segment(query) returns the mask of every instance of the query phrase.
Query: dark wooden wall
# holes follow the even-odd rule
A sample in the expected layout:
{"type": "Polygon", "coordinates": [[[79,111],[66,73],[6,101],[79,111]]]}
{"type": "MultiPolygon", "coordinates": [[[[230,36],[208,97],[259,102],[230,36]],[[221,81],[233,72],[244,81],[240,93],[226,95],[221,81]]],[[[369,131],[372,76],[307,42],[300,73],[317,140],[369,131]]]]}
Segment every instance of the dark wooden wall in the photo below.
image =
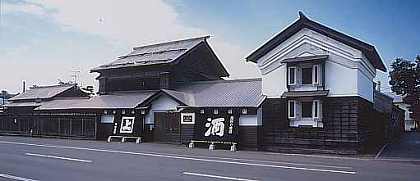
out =
{"type": "Polygon", "coordinates": [[[263,134],[263,127],[261,126],[239,126],[239,147],[240,149],[249,150],[260,150],[260,145],[262,144],[263,134]]]}
{"type": "Polygon", "coordinates": [[[286,99],[267,99],[263,106],[263,128],[264,132],[262,145],[264,150],[275,151],[302,152],[320,152],[331,153],[354,154],[365,151],[369,145],[378,145],[382,144],[381,140],[383,140],[381,129],[381,124],[383,127],[383,117],[378,119],[377,114],[373,108],[373,104],[359,97],[330,97],[323,100],[323,128],[313,128],[289,127],[289,123],[286,112],[286,99]]]}
{"type": "Polygon", "coordinates": [[[31,136],[45,136],[66,137],[85,138],[92,139],[96,139],[96,125],[97,117],[93,115],[85,116],[87,115],[21,115],[15,115],[0,116],[0,133],[7,134],[13,134],[31,136]]]}

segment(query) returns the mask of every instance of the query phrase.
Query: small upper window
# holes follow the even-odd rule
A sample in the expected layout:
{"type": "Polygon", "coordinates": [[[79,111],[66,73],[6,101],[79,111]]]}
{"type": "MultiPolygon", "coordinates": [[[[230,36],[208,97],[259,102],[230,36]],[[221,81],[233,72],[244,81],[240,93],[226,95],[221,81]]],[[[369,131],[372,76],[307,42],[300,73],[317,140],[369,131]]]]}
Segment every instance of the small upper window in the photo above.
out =
{"type": "Polygon", "coordinates": [[[302,102],[302,117],[305,118],[312,118],[312,102],[302,102]]]}
{"type": "Polygon", "coordinates": [[[288,103],[288,117],[291,118],[295,118],[295,101],[293,100],[289,100],[288,103]]]}
{"type": "Polygon", "coordinates": [[[313,76],[312,76],[313,78],[312,83],[315,84],[319,84],[319,66],[317,65],[313,65],[313,74],[312,72],[313,76]]]}
{"type": "Polygon", "coordinates": [[[313,103],[313,118],[319,118],[320,110],[319,112],[320,107],[319,100],[314,100],[313,103]]]}
{"type": "Polygon", "coordinates": [[[295,85],[296,83],[296,68],[294,67],[289,67],[288,70],[289,70],[288,73],[288,84],[291,85],[295,85]]]}
{"type": "Polygon", "coordinates": [[[313,71],[312,73],[312,68],[302,68],[302,84],[312,84],[312,77],[313,71]]]}

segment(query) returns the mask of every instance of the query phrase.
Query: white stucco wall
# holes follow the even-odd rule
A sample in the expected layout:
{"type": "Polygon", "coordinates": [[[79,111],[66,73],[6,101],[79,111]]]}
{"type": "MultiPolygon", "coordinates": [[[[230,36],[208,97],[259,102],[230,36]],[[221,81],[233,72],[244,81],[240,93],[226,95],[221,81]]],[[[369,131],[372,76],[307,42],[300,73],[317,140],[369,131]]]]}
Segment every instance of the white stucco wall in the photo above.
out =
{"type": "Polygon", "coordinates": [[[329,55],[325,65],[325,87],[330,91],[329,96],[359,96],[369,101],[373,102],[373,79],[376,75],[376,71],[371,64],[366,58],[361,51],[355,49],[335,40],[308,29],[303,29],[269,52],[258,60],[257,64],[262,74],[262,86],[263,94],[270,98],[279,98],[287,88],[286,74],[287,70],[285,65],[280,63],[282,60],[299,56],[324,55],[329,55]]]}
{"type": "Polygon", "coordinates": [[[256,115],[240,115],[239,120],[239,125],[242,126],[257,126],[262,125],[262,110],[263,109],[259,108],[256,115]]]}
{"type": "Polygon", "coordinates": [[[286,74],[285,75],[286,70],[286,66],[281,66],[274,70],[268,74],[262,75],[262,90],[263,94],[267,96],[269,98],[273,98],[280,97],[284,91],[288,90],[287,89],[286,74]]]}
{"type": "Polygon", "coordinates": [[[165,112],[170,110],[175,111],[173,110],[177,110],[177,106],[179,106],[179,102],[178,104],[176,101],[165,95],[161,95],[160,97],[151,103],[150,111],[149,112],[145,117],[145,124],[153,124],[154,122],[154,112],[165,112]]]}
{"type": "Polygon", "coordinates": [[[358,91],[358,95],[372,102],[373,102],[373,90],[374,92],[373,77],[372,79],[368,77],[363,73],[359,70],[358,69],[357,76],[358,74],[357,85],[358,91]]]}

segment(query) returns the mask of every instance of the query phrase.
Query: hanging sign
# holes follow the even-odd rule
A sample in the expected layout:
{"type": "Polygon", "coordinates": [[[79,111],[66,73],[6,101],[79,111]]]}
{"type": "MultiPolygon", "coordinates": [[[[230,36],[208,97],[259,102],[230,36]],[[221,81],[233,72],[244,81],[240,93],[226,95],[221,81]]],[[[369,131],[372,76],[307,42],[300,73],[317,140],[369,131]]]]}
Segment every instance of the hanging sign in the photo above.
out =
{"type": "Polygon", "coordinates": [[[195,122],[195,113],[181,113],[181,124],[194,124],[195,122]]]}
{"type": "Polygon", "coordinates": [[[134,123],[135,117],[122,117],[120,128],[120,133],[133,133],[134,123]]]}
{"type": "Polygon", "coordinates": [[[199,116],[199,119],[196,120],[195,127],[194,135],[196,140],[209,141],[235,142],[237,140],[239,123],[238,124],[237,116],[233,115],[219,115],[209,114],[205,115],[199,116]]]}

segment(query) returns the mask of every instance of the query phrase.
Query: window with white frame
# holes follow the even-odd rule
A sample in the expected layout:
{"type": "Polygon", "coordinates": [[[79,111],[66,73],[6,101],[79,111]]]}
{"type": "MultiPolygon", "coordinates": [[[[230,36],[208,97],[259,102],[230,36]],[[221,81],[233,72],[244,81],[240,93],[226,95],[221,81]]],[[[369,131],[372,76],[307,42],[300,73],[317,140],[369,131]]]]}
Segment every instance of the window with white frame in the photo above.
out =
{"type": "Polygon", "coordinates": [[[288,67],[288,85],[295,85],[296,83],[296,67],[288,67]]]}
{"type": "Polygon", "coordinates": [[[313,65],[312,70],[312,84],[317,85],[315,84],[319,84],[319,80],[320,80],[319,76],[320,74],[319,65],[313,65]]]}
{"type": "Polygon", "coordinates": [[[301,80],[302,84],[307,84],[305,85],[312,84],[313,76],[312,77],[313,72],[312,67],[304,67],[306,68],[301,68],[302,76],[301,75],[302,81],[301,80]]]}
{"type": "Polygon", "coordinates": [[[312,112],[313,114],[312,109],[313,103],[310,101],[304,101],[306,102],[301,102],[302,119],[303,118],[312,118],[312,112]]]}
{"type": "Polygon", "coordinates": [[[288,118],[295,118],[296,116],[296,102],[293,100],[289,100],[288,103],[288,118]]]}
{"type": "Polygon", "coordinates": [[[294,100],[288,100],[287,105],[288,118],[293,119],[291,123],[291,127],[292,126],[311,125],[317,127],[319,126],[318,122],[320,122],[322,111],[321,106],[322,108],[321,101],[319,100],[306,101],[294,100]]]}
{"type": "Polygon", "coordinates": [[[320,101],[318,100],[314,100],[313,103],[313,107],[312,105],[313,111],[312,109],[313,114],[313,118],[320,118],[320,112],[321,114],[320,109],[321,111],[320,106],[320,101]]]}

